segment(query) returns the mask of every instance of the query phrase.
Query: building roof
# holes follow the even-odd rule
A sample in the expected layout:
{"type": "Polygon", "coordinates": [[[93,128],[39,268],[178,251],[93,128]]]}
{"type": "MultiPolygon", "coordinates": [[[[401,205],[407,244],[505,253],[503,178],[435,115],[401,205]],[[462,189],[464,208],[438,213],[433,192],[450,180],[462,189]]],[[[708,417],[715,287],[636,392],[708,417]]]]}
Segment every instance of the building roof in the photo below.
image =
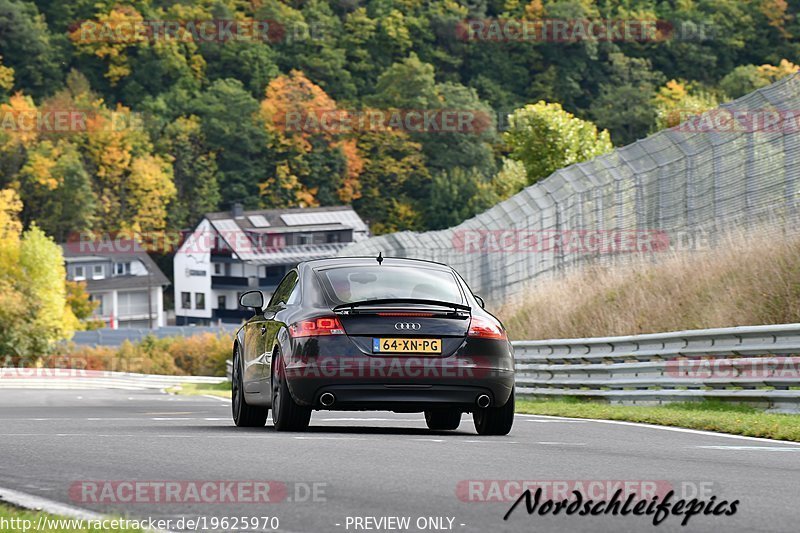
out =
{"type": "Polygon", "coordinates": [[[235,220],[240,229],[247,230],[263,228],[295,227],[299,233],[305,230],[302,226],[341,225],[352,228],[354,232],[364,233],[368,232],[368,227],[351,206],[332,206],[308,208],[291,208],[279,209],[245,210],[241,212],[241,216],[237,217],[233,211],[216,212],[206,214],[205,217],[211,221],[224,220],[235,220]]]}
{"type": "MultiPolygon", "coordinates": [[[[150,283],[154,286],[169,286],[169,280],[139,244],[128,246],[124,243],[112,241],[97,241],[87,243],[71,243],[61,244],[63,257],[66,263],[100,262],[107,261],[117,262],[138,260],[143,263],[151,275],[150,283]]],[[[138,288],[147,288],[147,276],[123,275],[121,276],[109,276],[103,279],[89,279],[85,280],[88,290],[104,290],[138,288]]]]}
{"type": "Polygon", "coordinates": [[[232,211],[212,213],[205,215],[212,226],[240,259],[257,264],[282,264],[333,256],[350,243],[334,243],[298,245],[264,249],[249,245],[250,241],[247,234],[280,233],[299,233],[315,231],[331,231],[352,230],[354,243],[368,237],[368,226],[350,206],[327,206],[329,207],[253,210],[236,212],[232,211]]]}

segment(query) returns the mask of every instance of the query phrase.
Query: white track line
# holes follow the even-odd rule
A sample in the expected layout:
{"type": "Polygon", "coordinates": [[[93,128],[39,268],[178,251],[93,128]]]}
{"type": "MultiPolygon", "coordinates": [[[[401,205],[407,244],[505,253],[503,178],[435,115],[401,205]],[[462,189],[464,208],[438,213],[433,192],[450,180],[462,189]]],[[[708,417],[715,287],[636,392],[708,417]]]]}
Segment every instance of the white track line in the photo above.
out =
{"type": "Polygon", "coordinates": [[[574,421],[584,421],[607,424],[639,427],[649,429],[678,432],[708,436],[728,438],[753,441],[768,443],[773,443],[786,444],[800,447],[800,443],[790,441],[738,435],[716,432],[650,424],[625,421],[595,419],[587,418],[578,418],[562,417],[546,415],[537,415],[516,413],[515,416],[530,417],[542,417],[555,420],[574,421]]]}
{"type": "Polygon", "coordinates": [[[229,403],[230,403],[231,399],[229,398],[224,398],[219,396],[209,395],[202,395],[202,397],[208,398],[229,403]]]}
{"type": "Polygon", "coordinates": [[[37,496],[1,487],[0,488],[0,500],[22,508],[45,512],[56,515],[71,518],[87,520],[105,519],[104,515],[37,496]]]}
{"type": "Polygon", "coordinates": [[[701,446],[695,446],[695,448],[706,449],[721,450],[744,451],[758,451],[781,452],[800,452],[800,447],[787,447],[765,446],[736,446],[714,445],[705,445],[701,446]]]}

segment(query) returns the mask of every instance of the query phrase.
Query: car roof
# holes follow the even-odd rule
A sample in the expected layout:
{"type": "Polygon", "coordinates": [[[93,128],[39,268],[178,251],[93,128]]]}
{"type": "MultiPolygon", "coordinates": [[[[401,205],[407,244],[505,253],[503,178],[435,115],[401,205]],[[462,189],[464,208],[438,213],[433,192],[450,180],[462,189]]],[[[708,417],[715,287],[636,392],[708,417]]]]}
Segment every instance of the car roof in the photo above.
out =
{"type": "MultiPolygon", "coordinates": [[[[312,260],[299,263],[299,266],[307,266],[315,269],[323,269],[333,267],[366,266],[378,266],[377,257],[372,256],[370,257],[338,257],[312,260]]],[[[435,268],[439,270],[448,271],[452,272],[452,268],[447,265],[441,263],[419,259],[384,257],[381,264],[388,266],[399,266],[435,268]]]]}

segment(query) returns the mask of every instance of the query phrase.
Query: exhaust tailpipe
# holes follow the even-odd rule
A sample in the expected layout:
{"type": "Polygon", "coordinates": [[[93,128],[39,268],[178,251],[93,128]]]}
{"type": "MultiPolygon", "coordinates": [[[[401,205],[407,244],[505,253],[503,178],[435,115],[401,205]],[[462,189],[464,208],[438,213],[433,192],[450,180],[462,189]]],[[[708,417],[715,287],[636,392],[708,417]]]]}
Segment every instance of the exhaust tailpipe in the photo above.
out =
{"type": "Polygon", "coordinates": [[[485,394],[482,394],[477,397],[476,403],[479,408],[487,408],[491,404],[491,400],[489,396],[485,394]]]}
{"type": "Polygon", "coordinates": [[[329,392],[324,392],[320,397],[320,404],[325,407],[331,407],[335,402],[335,395],[329,392]]]}

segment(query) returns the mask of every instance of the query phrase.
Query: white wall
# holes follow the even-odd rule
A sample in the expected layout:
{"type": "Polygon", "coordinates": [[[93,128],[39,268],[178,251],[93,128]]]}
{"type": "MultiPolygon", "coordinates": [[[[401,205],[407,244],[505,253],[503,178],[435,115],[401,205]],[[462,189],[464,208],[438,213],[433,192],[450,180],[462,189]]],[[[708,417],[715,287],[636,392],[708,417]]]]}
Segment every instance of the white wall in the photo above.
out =
{"type": "Polygon", "coordinates": [[[176,316],[184,316],[210,319],[216,302],[212,302],[211,282],[212,266],[210,262],[212,239],[215,234],[208,220],[204,219],[176,252],[174,259],[174,285],[175,307],[176,316]],[[181,292],[189,292],[191,296],[191,309],[182,309],[181,292]],[[196,310],[196,293],[205,293],[205,310],[196,310]],[[197,275],[202,271],[203,275],[197,275]]]}

